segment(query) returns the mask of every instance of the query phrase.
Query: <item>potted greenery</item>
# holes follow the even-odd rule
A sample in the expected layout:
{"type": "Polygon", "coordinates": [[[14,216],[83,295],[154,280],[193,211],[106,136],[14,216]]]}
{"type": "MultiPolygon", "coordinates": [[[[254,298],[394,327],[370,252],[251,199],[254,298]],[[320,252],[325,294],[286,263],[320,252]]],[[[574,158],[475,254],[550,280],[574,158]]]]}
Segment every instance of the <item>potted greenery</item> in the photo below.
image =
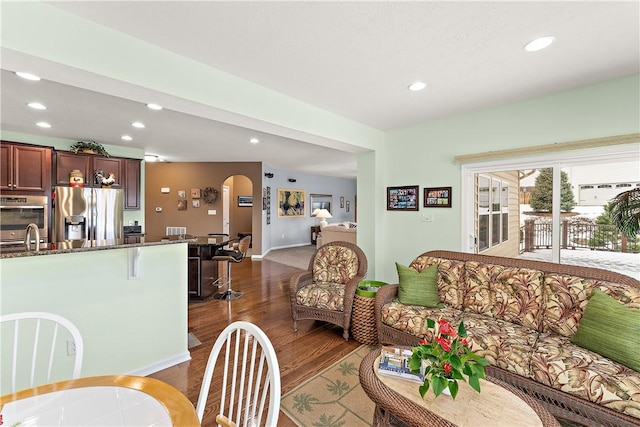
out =
{"type": "Polygon", "coordinates": [[[71,146],[69,150],[75,154],[83,153],[96,154],[101,155],[105,157],[109,157],[110,155],[106,150],[103,145],[94,141],[78,141],[71,146]]]}
{"type": "Polygon", "coordinates": [[[419,387],[420,394],[423,398],[430,388],[434,391],[436,398],[441,394],[446,394],[455,399],[458,392],[458,380],[465,381],[464,375],[468,376],[468,383],[475,391],[480,392],[480,380],[485,378],[484,367],[489,364],[485,359],[470,350],[466,329],[461,321],[457,331],[445,319],[440,319],[436,322],[432,319],[426,319],[427,326],[433,333],[433,341],[429,342],[424,339],[420,339],[420,345],[412,348],[412,354],[409,359],[409,367],[412,372],[419,373],[424,369],[424,380],[423,385],[419,387]]]}

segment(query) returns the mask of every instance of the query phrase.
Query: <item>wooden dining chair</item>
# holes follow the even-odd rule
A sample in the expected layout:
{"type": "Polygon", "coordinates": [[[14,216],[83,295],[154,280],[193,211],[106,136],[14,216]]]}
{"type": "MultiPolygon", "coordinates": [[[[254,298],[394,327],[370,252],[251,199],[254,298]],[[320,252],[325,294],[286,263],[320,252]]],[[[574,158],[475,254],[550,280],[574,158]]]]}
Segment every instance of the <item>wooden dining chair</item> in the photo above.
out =
{"type": "Polygon", "coordinates": [[[10,393],[61,380],[80,378],[83,357],[83,339],[78,329],[71,321],[57,314],[45,312],[23,312],[0,316],[0,334],[2,338],[2,357],[10,359],[10,372],[3,371],[2,394],[6,394],[7,388],[10,393]]]}
{"type": "Polygon", "coordinates": [[[266,334],[253,323],[238,321],[227,326],[218,337],[211,351],[205,371],[196,409],[201,424],[209,396],[218,400],[216,423],[225,426],[276,426],[279,414],[281,393],[280,370],[274,348],[266,334]],[[210,389],[212,384],[222,384],[219,388],[210,389]]]}

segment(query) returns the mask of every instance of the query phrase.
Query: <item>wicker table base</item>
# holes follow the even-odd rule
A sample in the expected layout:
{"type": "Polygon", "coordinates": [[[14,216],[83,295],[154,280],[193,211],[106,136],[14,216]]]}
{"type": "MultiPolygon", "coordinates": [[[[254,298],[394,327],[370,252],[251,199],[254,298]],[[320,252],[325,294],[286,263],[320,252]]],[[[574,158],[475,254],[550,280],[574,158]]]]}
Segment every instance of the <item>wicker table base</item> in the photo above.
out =
{"type": "Polygon", "coordinates": [[[354,298],[351,327],[353,338],[361,344],[375,345],[378,343],[374,312],[374,306],[375,298],[359,296],[357,293],[354,298]]]}
{"type": "MultiPolygon", "coordinates": [[[[367,395],[376,405],[373,418],[373,426],[406,425],[414,427],[429,426],[442,427],[450,427],[458,425],[442,417],[428,409],[424,401],[417,402],[404,395],[403,387],[390,388],[377,376],[375,362],[381,351],[377,349],[369,353],[362,361],[359,371],[360,384],[367,395]]],[[[518,406],[517,397],[522,401],[522,407],[516,410],[530,415],[520,417],[526,419],[527,425],[537,425],[559,427],[557,420],[533,398],[526,395],[513,387],[494,378],[486,378],[499,387],[491,393],[487,390],[487,394],[498,394],[492,398],[488,396],[482,400],[483,412],[492,415],[497,415],[513,413],[511,406],[518,406]],[[505,390],[515,395],[505,399],[505,390]],[[504,403],[513,400],[513,405],[504,403]]],[[[457,402],[441,402],[449,407],[447,414],[454,413],[459,405],[460,415],[469,415],[459,393],[457,402]]],[[[420,397],[417,390],[419,384],[408,382],[410,387],[414,387],[418,400],[420,397]]],[[[481,417],[481,411],[476,411],[472,416],[478,422],[481,417]]],[[[514,419],[503,419],[508,423],[515,423],[514,419]]]]}

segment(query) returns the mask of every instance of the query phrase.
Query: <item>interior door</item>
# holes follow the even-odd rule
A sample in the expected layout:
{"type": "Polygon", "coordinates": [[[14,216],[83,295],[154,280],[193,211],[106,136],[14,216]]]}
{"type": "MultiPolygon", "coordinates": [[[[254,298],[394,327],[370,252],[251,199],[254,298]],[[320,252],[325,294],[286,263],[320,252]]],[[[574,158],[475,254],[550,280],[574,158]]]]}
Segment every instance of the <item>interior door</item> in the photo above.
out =
{"type": "Polygon", "coordinates": [[[222,226],[222,233],[229,234],[230,227],[229,216],[229,198],[230,186],[222,186],[223,194],[223,206],[222,211],[223,209],[222,226]]]}

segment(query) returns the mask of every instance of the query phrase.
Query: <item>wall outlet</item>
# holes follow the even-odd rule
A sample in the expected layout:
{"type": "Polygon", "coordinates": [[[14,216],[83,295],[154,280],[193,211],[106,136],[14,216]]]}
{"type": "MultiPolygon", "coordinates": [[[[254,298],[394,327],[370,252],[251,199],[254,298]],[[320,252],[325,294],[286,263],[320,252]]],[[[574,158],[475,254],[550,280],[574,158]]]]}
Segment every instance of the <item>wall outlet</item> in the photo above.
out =
{"type": "Polygon", "coordinates": [[[72,339],[68,339],[67,342],[67,355],[70,356],[75,355],[76,353],[76,348],[75,341],[72,339]]]}
{"type": "Polygon", "coordinates": [[[423,213],[421,217],[422,222],[433,222],[434,218],[434,217],[433,213],[423,213]]]}
{"type": "Polygon", "coordinates": [[[162,207],[156,207],[155,210],[157,212],[162,212],[162,207]]]}

